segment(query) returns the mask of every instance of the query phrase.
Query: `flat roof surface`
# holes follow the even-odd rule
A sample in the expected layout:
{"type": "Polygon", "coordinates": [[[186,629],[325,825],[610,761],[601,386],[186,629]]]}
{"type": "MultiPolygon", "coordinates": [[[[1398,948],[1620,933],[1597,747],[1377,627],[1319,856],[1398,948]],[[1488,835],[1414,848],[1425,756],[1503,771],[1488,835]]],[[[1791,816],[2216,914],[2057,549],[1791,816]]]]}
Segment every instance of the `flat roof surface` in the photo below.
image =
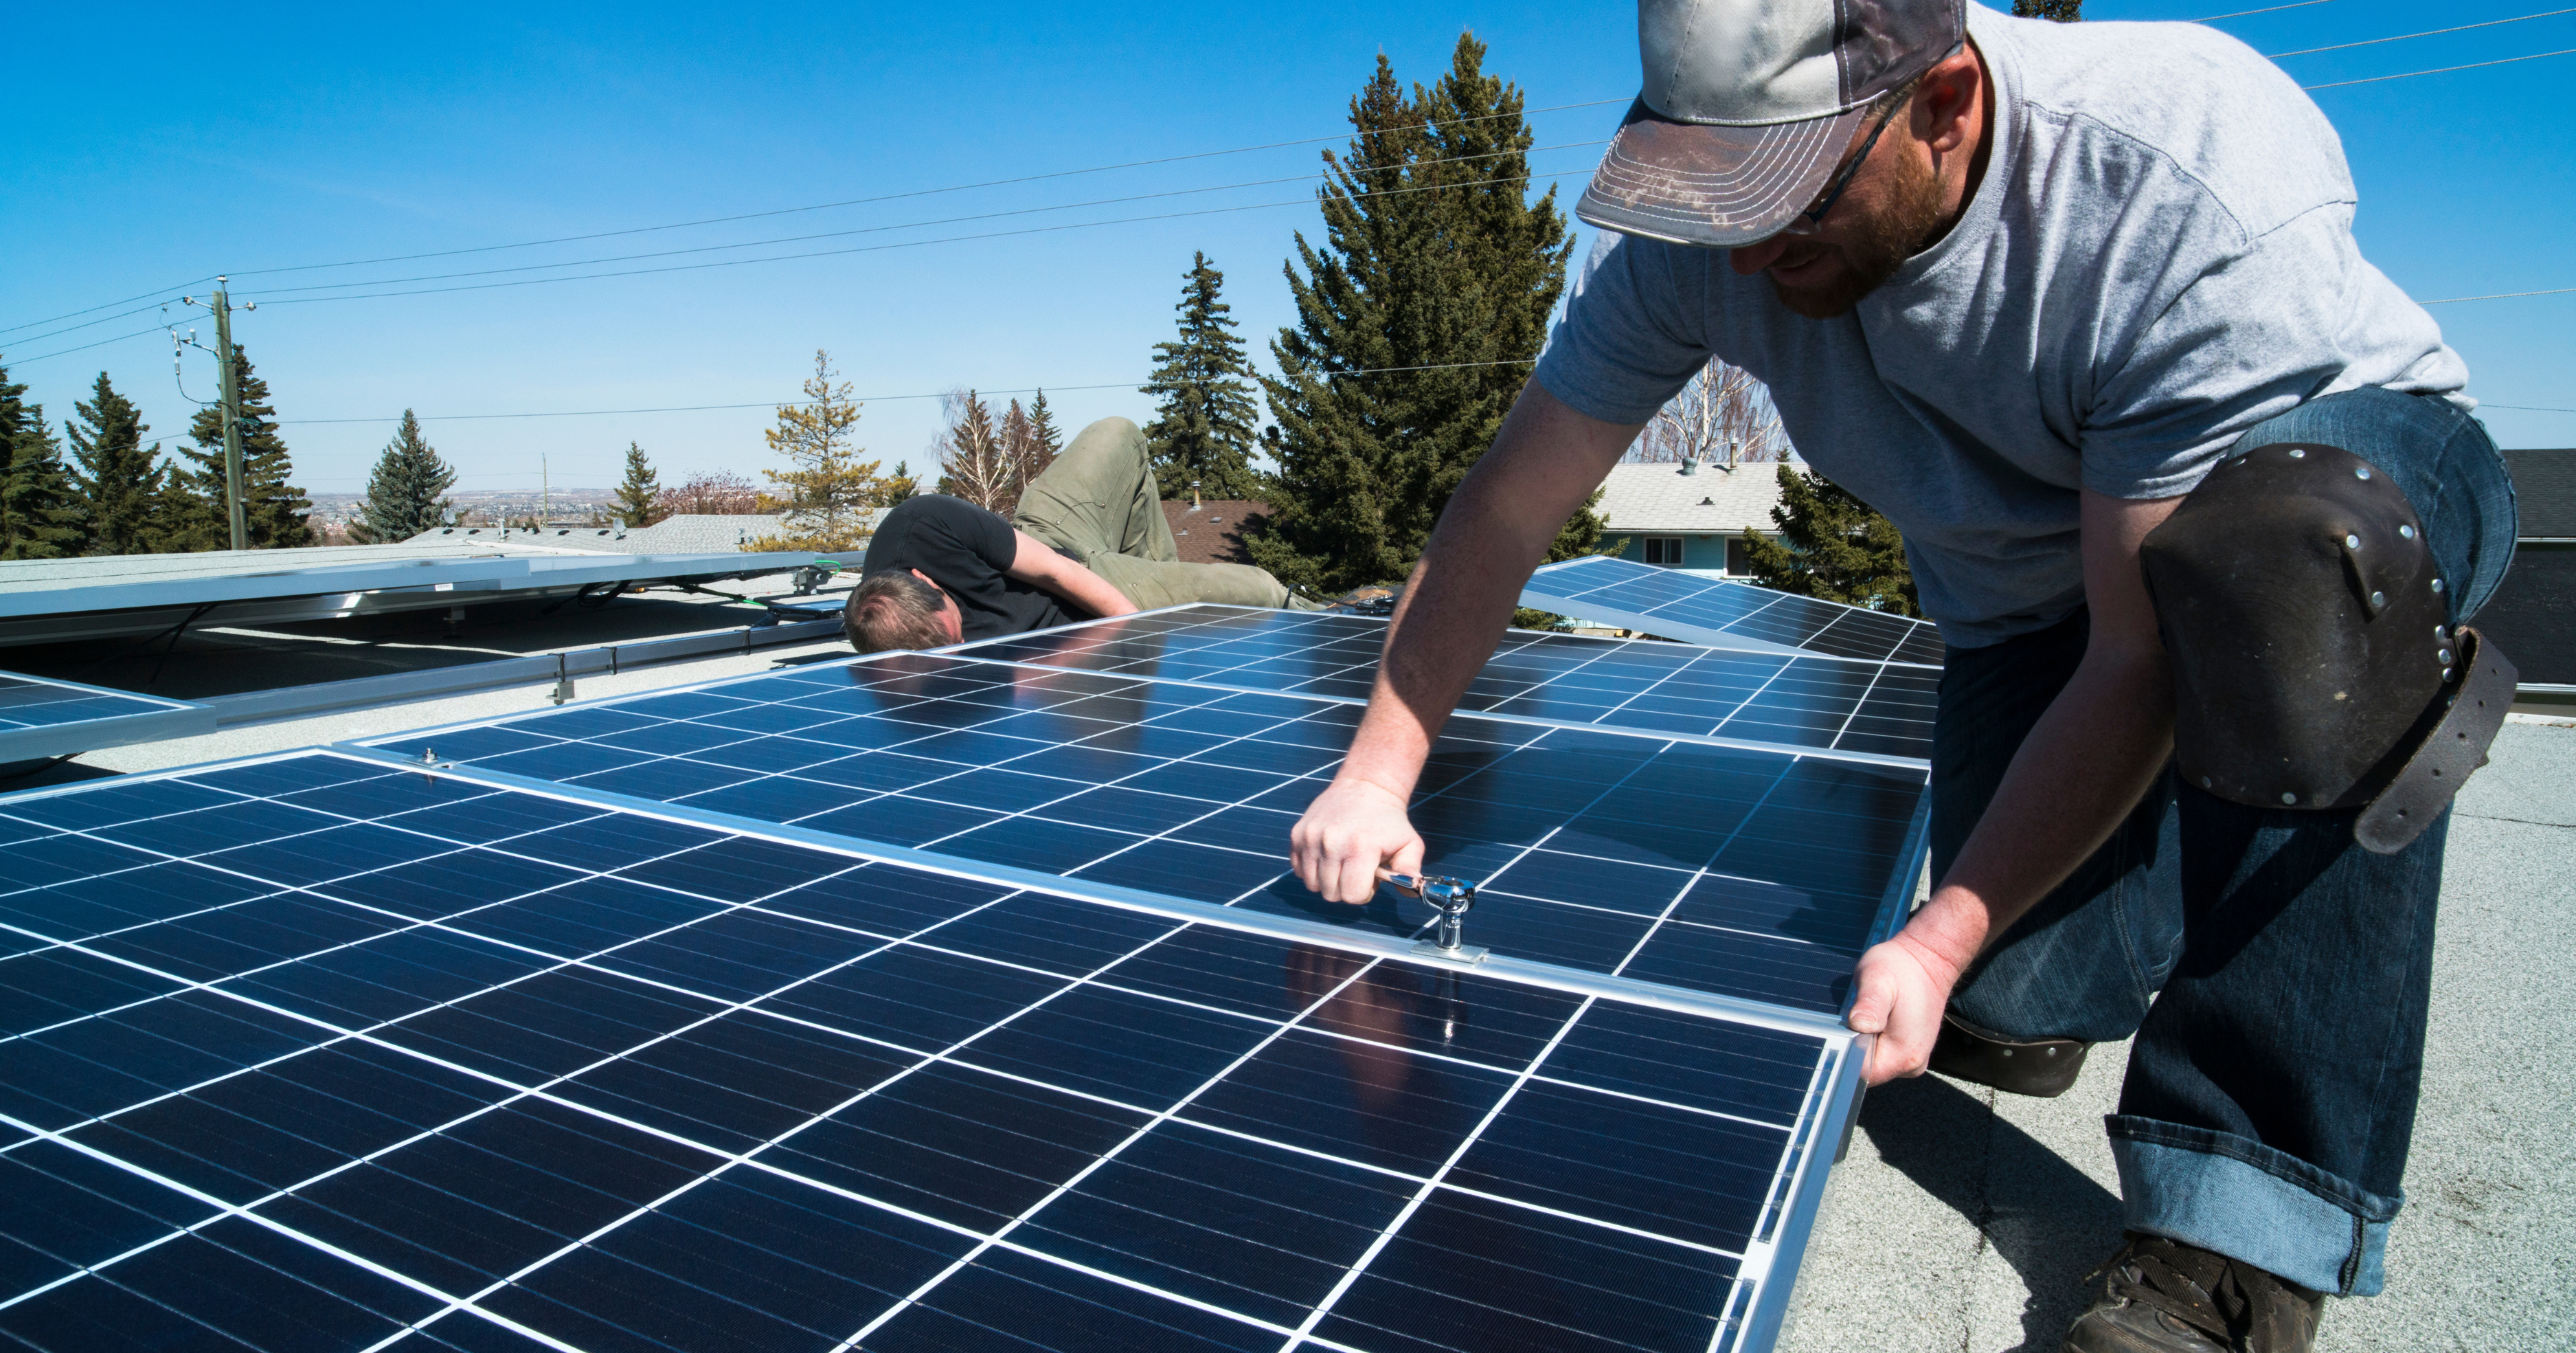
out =
{"type": "MultiPolygon", "coordinates": [[[[2424,1082],[2401,1212],[2390,1234],[2383,1296],[2329,1301],[2316,1347],[2324,1353],[2406,1349],[2515,1353],[2576,1348],[2576,1309],[2562,1299],[2576,1242],[2566,1203],[2576,1191],[2576,1067],[2557,1051],[2576,1041],[2576,1006],[2565,999],[2565,955],[2576,950],[2576,726],[2515,718],[2459,799],[2446,853],[2424,1082]]],[[[1870,1090],[1847,1159],[1835,1169],[1780,1349],[1832,1353],[1864,1348],[1895,1353],[2052,1353],[2088,1295],[2078,1282],[2121,1243],[2118,1185],[2102,1124],[2115,1105],[2129,1045],[2097,1046],[2075,1087],[2058,1099],[2030,1099],[1932,1075],[1870,1090]]]]}

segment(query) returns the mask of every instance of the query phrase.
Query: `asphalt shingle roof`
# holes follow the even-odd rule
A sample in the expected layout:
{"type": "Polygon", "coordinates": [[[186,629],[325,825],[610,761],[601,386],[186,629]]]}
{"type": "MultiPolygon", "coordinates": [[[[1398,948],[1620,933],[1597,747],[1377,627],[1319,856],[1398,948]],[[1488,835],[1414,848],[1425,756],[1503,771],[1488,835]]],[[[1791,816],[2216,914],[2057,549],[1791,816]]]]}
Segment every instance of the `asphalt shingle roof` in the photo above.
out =
{"type": "Polygon", "coordinates": [[[1736,535],[1748,527],[1768,535],[1777,531],[1769,514],[1780,498],[1775,463],[1744,464],[1732,470],[1705,465],[1686,475],[1678,464],[1621,464],[1613,467],[1604,482],[1602,498],[1596,509],[1612,531],[1736,535]]]}

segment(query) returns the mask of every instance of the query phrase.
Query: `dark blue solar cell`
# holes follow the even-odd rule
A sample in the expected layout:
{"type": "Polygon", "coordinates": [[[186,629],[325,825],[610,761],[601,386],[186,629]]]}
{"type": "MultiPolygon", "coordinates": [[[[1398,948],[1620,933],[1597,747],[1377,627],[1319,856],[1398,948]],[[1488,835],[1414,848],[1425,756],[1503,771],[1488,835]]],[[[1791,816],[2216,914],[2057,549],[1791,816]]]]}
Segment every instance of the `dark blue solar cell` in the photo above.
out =
{"type": "Polygon", "coordinates": [[[849,807],[799,820],[798,826],[901,847],[922,846],[998,819],[997,814],[890,793],[849,807]]]}
{"type": "Polygon", "coordinates": [[[383,748],[415,760],[432,751],[441,762],[484,762],[516,752],[563,745],[563,739],[575,736],[567,730],[561,738],[542,735],[532,730],[507,726],[493,726],[424,734],[411,734],[382,742],[383,748]]]}
{"type": "Polygon", "coordinates": [[[1174,829],[1174,839],[1237,850],[1282,860],[1286,858],[1289,833],[1298,818],[1296,814],[1269,809],[1231,807],[1174,829]]]}
{"type": "Polygon", "coordinates": [[[363,1027],[462,997],[546,966],[548,961],[477,939],[413,929],[223,982],[221,988],[345,1027],[363,1027]]]}
{"type": "Polygon", "coordinates": [[[0,1043],[0,1112],[40,1127],[55,1129],[289,1053],[328,1037],[326,1030],[240,1002],[193,990],[0,1043]]]}
{"type": "Polygon", "coordinates": [[[652,760],[651,754],[617,749],[584,742],[563,742],[531,750],[487,757],[473,763],[480,769],[522,775],[535,779],[560,781],[652,760]]]}
{"type": "Polygon", "coordinates": [[[586,705],[550,712],[540,721],[522,721],[518,726],[531,731],[541,731],[555,737],[573,739],[594,739],[656,725],[666,721],[611,707],[586,705]]]}
{"type": "Polygon", "coordinates": [[[1311,1000],[1331,995],[1302,1021],[1309,1027],[1402,1049],[1474,1061],[1515,1073],[1527,1067],[1581,1006],[1581,998],[1440,967],[1385,961],[1366,971],[1357,955],[1307,946],[1293,956],[1298,990],[1311,1000]]]}
{"type": "Polygon", "coordinates": [[[59,948],[36,951],[0,961],[0,1038],[10,1037],[179,990],[178,983],[102,957],[59,948]]]}
{"type": "Polygon", "coordinates": [[[917,1061],[916,1056],[759,1014],[735,1013],[643,1046],[552,1088],[549,1093],[692,1140],[746,1152],[833,1108],[917,1061]]]}
{"type": "Polygon", "coordinates": [[[849,756],[848,748],[798,737],[759,736],[691,753],[689,760],[737,770],[767,774],[796,770],[849,756]]]}
{"type": "Polygon", "coordinates": [[[240,802],[238,794],[179,781],[116,785],[45,797],[30,797],[9,804],[9,812],[14,817],[65,829],[88,829],[240,802]]]}
{"type": "MultiPolygon", "coordinates": [[[[1569,967],[1604,972],[1614,971],[1655,924],[1651,917],[1562,904],[1499,897],[1488,902],[1480,898],[1467,928],[1472,940],[1508,954],[1545,955],[1550,962],[1569,967]]],[[[1432,918],[1427,910],[1407,906],[1405,914],[1427,924],[1432,918]]]]}
{"type": "Polygon", "coordinates": [[[395,1281],[246,1221],[229,1219],[129,1258],[104,1273],[60,1288],[0,1313],[0,1329],[40,1347],[93,1350],[219,1347],[273,1349],[365,1347],[440,1309],[441,1302],[395,1281]]]}
{"type": "Polygon", "coordinates": [[[136,1174],[61,1145],[38,1140],[0,1155],[0,1300],[14,1297],[204,1219],[217,1209],[136,1174]]]}
{"type": "Polygon", "coordinates": [[[603,809],[530,794],[496,794],[443,806],[420,809],[388,820],[389,825],[461,843],[487,844],[600,815],[603,809]]]}
{"type": "Polygon", "coordinates": [[[1484,878],[1480,891],[1513,894],[1654,916],[1662,914],[1693,880],[1694,875],[1678,870],[1570,855],[1542,849],[1520,856],[1502,872],[1484,878]]]}
{"type": "Polygon", "coordinates": [[[335,826],[327,830],[206,853],[197,858],[209,866],[289,885],[310,885],[417,860],[426,855],[455,849],[453,844],[363,821],[335,826]]]}
{"type": "Polygon", "coordinates": [[[91,837],[76,835],[56,835],[34,838],[0,848],[0,896],[21,889],[35,888],[127,869],[157,861],[159,856],[91,837]]]}
{"type": "Polygon", "coordinates": [[[132,960],[160,972],[193,981],[211,981],[232,973],[284,961],[381,934],[402,923],[310,895],[286,894],[250,901],[90,940],[89,947],[100,953],[132,960]]]}
{"type": "Polygon", "coordinates": [[[1067,984],[1066,980],[982,960],[901,945],[758,1002],[756,1008],[928,1053],[945,1049],[1067,984]]]}
{"type": "Polygon", "coordinates": [[[742,740],[746,735],[737,731],[693,723],[660,723],[643,727],[595,736],[588,740],[596,745],[663,756],[677,756],[742,740]]]}
{"type": "Polygon", "coordinates": [[[918,937],[921,943],[1073,976],[1086,974],[1136,950],[1180,924],[1166,918],[1034,894],[1022,894],[960,918],[918,937]]]}
{"type": "Polygon", "coordinates": [[[1713,1021],[1604,1000],[1593,1005],[1551,1054],[1544,1075],[1703,1109],[1790,1123],[1809,1094],[1823,1045],[1819,1037],[1713,1021]]]}
{"type": "Polygon", "coordinates": [[[709,1154],[543,1101],[523,1100],[334,1175],[258,1210],[262,1215],[446,1291],[471,1293],[654,1201],[721,1162],[709,1154]]]}
{"type": "Polygon", "coordinates": [[[1054,1256],[1293,1328],[1389,1224],[1419,1186],[1347,1164],[1294,1153],[1173,1122],[1154,1130],[1036,1214],[1012,1238],[1054,1256]]]}
{"type": "Polygon", "coordinates": [[[1090,746],[1058,746],[1015,760],[1013,768],[1022,772],[1096,784],[1105,784],[1134,776],[1166,763],[1160,759],[1112,751],[1090,746]]]}
{"type": "Polygon", "coordinates": [[[358,758],[324,754],[296,756],[192,772],[183,778],[187,782],[254,796],[291,793],[327,785],[349,783],[378,777],[389,773],[381,763],[358,758]]]}
{"type": "Polygon", "coordinates": [[[746,1001],[806,979],[884,945],[887,941],[857,932],[740,909],[594,958],[593,963],[603,968],[727,1000],[746,1001]]]}
{"type": "Polygon", "coordinates": [[[883,1088],[763,1153],[763,1160],[775,1167],[960,1225],[988,1231],[1018,1216],[1150,1120],[1146,1115],[990,1074],[934,1063],[883,1088]]]}
{"type": "MultiPolygon", "coordinates": [[[[274,891],[273,886],[184,862],[172,862],[59,884],[49,888],[0,896],[0,920],[66,942],[228,904],[274,891]]],[[[7,942],[22,950],[42,947],[44,942],[12,935],[7,942]]]]}
{"type": "Polygon", "coordinates": [[[1658,1234],[1738,1252],[1748,1243],[1786,1152],[1789,1136],[1786,1128],[1756,1127],[1734,1119],[1534,1081],[1524,1086],[1448,1175],[1445,1182],[1563,1211],[1572,1211],[1658,1234]]]}
{"type": "Polygon", "coordinates": [[[716,1015],[722,1008],[716,1001],[575,968],[546,973],[427,1011],[378,1031],[375,1036],[398,1046],[518,1084],[535,1086],[716,1015]]]}
{"type": "Polygon", "coordinates": [[[666,758],[567,778],[565,783],[652,800],[666,801],[729,786],[753,778],[754,773],[681,758],[666,758]]]}
{"type": "Polygon", "coordinates": [[[1737,1261],[1709,1253],[1441,1189],[1412,1215],[1317,1328],[1317,1335],[1378,1353],[1444,1353],[1464,1349],[1540,1348],[1578,1353],[1707,1353],[1734,1282],[1737,1261]]]}
{"type": "Polygon", "coordinates": [[[490,1082],[362,1041],[327,1045],[107,1119],[69,1134],[73,1139],[199,1191],[240,1205],[254,1202],[497,1102],[510,1093],[490,1082]]]}
{"type": "Polygon", "coordinates": [[[718,910],[721,903],[613,878],[584,878],[563,886],[472,910],[451,919],[453,929],[567,958],[577,957],[693,921],[718,910]]]}
{"type": "Polygon", "coordinates": [[[958,1060],[1160,1112],[1208,1081],[1278,1027],[1272,1023],[1085,984],[987,1034],[952,1055],[958,1060]]]}
{"type": "Polygon", "coordinates": [[[1286,776],[1200,761],[1182,761],[1160,766],[1122,781],[1124,787],[1208,801],[1213,804],[1235,803],[1251,799],[1290,782],[1286,776]]]}
{"type": "Polygon", "coordinates": [[[941,853],[1022,869],[1060,875],[1140,842],[1138,836],[1038,818],[1007,818],[939,842],[941,853]]]}
{"type": "Polygon", "coordinates": [[[1668,921],[1653,934],[1620,975],[1767,1002],[1816,1013],[1839,1013],[1851,977],[1856,952],[1785,939],[1668,921]]]}
{"type": "Polygon", "coordinates": [[[849,757],[811,767],[795,774],[797,778],[864,791],[890,792],[907,789],[959,773],[965,766],[897,752],[880,752],[849,757]]]}
{"type": "Polygon", "coordinates": [[[1011,890],[1003,886],[880,864],[873,864],[814,883],[763,903],[763,909],[847,927],[890,938],[906,935],[997,899],[1011,890]]]}
{"type": "Polygon", "coordinates": [[[1031,1348],[1066,1347],[1067,1331],[1082,1331],[1082,1346],[1104,1350],[1151,1349],[1159,1353],[1273,1353],[1282,1340],[1276,1332],[997,1248],[939,1286],[868,1339],[867,1348],[888,1353],[994,1353],[1031,1348]]]}
{"type": "Polygon", "coordinates": [[[697,691],[680,691],[649,696],[624,702],[614,707],[627,713],[670,719],[688,719],[743,709],[750,702],[731,692],[697,691]]]}
{"type": "Polygon", "coordinates": [[[1189,900],[1226,905],[1268,884],[1284,871],[1287,862],[1277,855],[1259,855],[1168,839],[1150,840],[1080,868],[1072,876],[1086,880],[1128,887],[1189,900]]]}
{"type": "Polygon", "coordinates": [[[969,770],[910,790],[916,797],[1007,813],[1016,812],[1082,792],[1084,787],[1080,782],[989,768],[969,770]]]}
{"type": "MultiPolygon", "coordinates": [[[[333,882],[315,889],[315,893],[423,920],[440,919],[585,878],[576,870],[498,851],[469,850],[451,853],[333,882]]],[[[520,848],[512,841],[504,850],[520,848]]]]}
{"type": "Polygon", "coordinates": [[[415,810],[463,803],[496,795],[489,786],[422,773],[402,773],[323,787],[278,797],[279,802],[355,819],[379,819],[415,810]]]}
{"type": "Polygon", "coordinates": [[[476,1315],[476,1308],[467,1307],[438,1318],[385,1346],[385,1353],[541,1353],[559,1353],[558,1347],[519,1333],[496,1322],[500,1317],[486,1318],[476,1315]]]}
{"type": "Polygon", "coordinates": [[[1292,1029],[1182,1110],[1187,1119],[1386,1168],[1425,1176],[1444,1162],[1511,1083],[1507,1075],[1405,1051],[1385,1044],[1292,1029]]]}
{"type": "Polygon", "coordinates": [[[1213,807],[1204,800],[1148,792],[1119,786],[1081,791],[1048,804],[1034,815],[1061,821],[1148,835],[1157,834],[1209,813],[1213,807]]]}
{"type": "Polygon", "coordinates": [[[513,854],[580,869],[609,872],[708,843],[721,835],[711,830],[621,813],[589,819],[514,839],[505,848],[513,854]]]}
{"type": "Polygon", "coordinates": [[[619,871],[619,876],[728,901],[745,901],[781,892],[854,867],[858,862],[848,857],[816,849],[747,837],[725,836],[686,852],[659,858],[619,871]]]}
{"type": "Polygon", "coordinates": [[[877,797],[873,791],[855,790],[788,775],[771,775],[685,796],[673,801],[698,810],[752,818],[760,821],[788,823],[816,814],[850,806],[877,797]]]}
{"type": "Polygon", "coordinates": [[[828,1349],[843,1341],[966,1253],[971,1239],[758,1171],[735,1169],[566,1256],[487,1299],[490,1309],[581,1349],[604,1353],[680,1350],[828,1349]]]}

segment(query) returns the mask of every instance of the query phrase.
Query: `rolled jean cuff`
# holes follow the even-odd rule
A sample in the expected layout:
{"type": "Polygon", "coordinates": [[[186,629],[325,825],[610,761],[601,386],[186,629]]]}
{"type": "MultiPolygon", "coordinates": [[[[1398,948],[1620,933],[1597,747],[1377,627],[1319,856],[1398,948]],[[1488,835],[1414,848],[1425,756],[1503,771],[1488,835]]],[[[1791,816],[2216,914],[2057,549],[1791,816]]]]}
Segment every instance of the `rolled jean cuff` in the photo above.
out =
{"type": "Polygon", "coordinates": [[[2370,1194],[2293,1156],[2242,1137],[2135,1116],[2111,1115],[2105,1120],[2122,1187],[2126,1228],[2201,1247],[2252,1265],[2306,1288],[2344,1296],[2377,1295],[2384,1285],[2383,1261],[2388,1230],[2403,1200],[2370,1194]]]}

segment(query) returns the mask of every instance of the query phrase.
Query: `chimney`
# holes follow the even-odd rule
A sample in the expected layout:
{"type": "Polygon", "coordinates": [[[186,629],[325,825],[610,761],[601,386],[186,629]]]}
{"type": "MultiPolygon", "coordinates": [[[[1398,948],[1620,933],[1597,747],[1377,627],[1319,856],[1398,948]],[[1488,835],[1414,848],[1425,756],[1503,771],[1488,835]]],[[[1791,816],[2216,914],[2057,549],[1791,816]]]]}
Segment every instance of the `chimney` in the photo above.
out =
{"type": "Polygon", "coordinates": [[[1194,512],[1201,508],[1200,481],[1194,480],[1191,482],[1192,496],[1191,505],[1194,512]]]}

